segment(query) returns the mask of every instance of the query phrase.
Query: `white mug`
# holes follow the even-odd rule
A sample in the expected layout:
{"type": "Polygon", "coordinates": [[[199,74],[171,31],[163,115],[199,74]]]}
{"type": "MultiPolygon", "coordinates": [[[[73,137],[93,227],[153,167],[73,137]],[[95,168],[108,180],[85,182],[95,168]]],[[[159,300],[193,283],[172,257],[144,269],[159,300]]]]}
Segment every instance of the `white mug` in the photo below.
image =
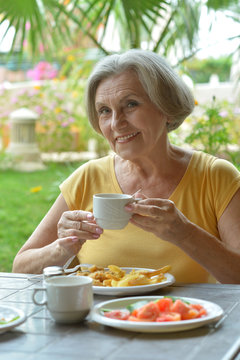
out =
{"type": "Polygon", "coordinates": [[[76,323],[86,318],[92,307],[93,301],[92,278],[81,276],[57,276],[44,280],[44,287],[40,288],[35,288],[32,296],[33,302],[37,305],[46,305],[51,315],[56,322],[63,323],[76,323]],[[36,300],[36,294],[39,292],[46,292],[46,297],[41,301],[36,300]]]}
{"type": "Polygon", "coordinates": [[[128,203],[136,202],[139,199],[135,199],[132,195],[123,194],[103,193],[93,195],[93,214],[95,218],[96,222],[101,228],[106,229],[123,229],[128,223],[132,215],[132,214],[127,212],[124,208],[128,203]]]}

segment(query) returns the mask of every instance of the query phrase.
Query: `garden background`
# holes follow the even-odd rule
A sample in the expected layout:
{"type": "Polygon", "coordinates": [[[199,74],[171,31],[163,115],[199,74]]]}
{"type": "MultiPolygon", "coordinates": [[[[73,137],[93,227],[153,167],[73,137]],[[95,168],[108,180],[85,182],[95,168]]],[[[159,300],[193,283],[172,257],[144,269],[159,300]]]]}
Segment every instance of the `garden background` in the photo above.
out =
{"type": "MultiPolygon", "coordinates": [[[[96,62],[103,56],[133,48],[149,49],[165,57],[192,89],[196,98],[196,106],[193,113],[180,128],[170,134],[171,141],[177,144],[199,149],[229,160],[240,169],[240,104],[239,93],[240,33],[227,41],[237,41],[237,45],[233,51],[218,57],[200,58],[199,35],[201,16],[203,9],[212,14],[223,13],[239,25],[240,19],[240,11],[237,0],[182,1],[136,0],[59,0],[16,0],[12,2],[0,0],[0,37],[3,43],[8,38],[9,50],[0,52],[0,137],[1,141],[0,166],[0,271],[11,271],[12,263],[15,254],[30,235],[52,204],[59,193],[59,184],[76,168],[81,164],[81,154],[97,157],[103,156],[109,152],[109,147],[103,138],[95,133],[88,123],[84,108],[84,88],[89,73],[96,62]],[[46,166],[44,170],[27,172],[15,171],[14,166],[17,161],[8,150],[11,139],[10,113],[21,108],[26,108],[38,114],[36,125],[36,139],[42,159],[46,166]],[[69,154],[64,162],[53,162],[56,154],[69,154]],[[209,96],[202,99],[198,91],[201,86],[209,96]],[[221,96],[219,90],[225,83],[229,86],[230,91],[222,91],[221,96]],[[77,161],[73,161],[73,153],[78,154],[77,161]]],[[[211,35],[211,26],[208,30],[211,35]]]]}

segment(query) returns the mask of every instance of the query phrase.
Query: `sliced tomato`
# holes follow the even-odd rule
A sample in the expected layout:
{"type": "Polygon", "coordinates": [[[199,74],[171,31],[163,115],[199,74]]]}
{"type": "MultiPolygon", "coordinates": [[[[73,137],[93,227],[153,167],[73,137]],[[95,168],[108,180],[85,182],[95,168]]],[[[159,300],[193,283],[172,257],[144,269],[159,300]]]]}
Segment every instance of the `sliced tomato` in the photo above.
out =
{"type": "Polygon", "coordinates": [[[131,316],[133,316],[137,317],[137,309],[136,309],[131,312],[131,316]]]}
{"type": "Polygon", "coordinates": [[[189,304],[189,305],[183,302],[182,300],[178,299],[173,303],[173,304],[171,307],[171,311],[177,312],[181,314],[182,321],[183,320],[188,320],[196,318],[198,318],[207,314],[206,310],[199,304],[189,304]]]}
{"type": "Polygon", "coordinates": [[[173,303],[173,300],[170,298],[165,297],[160,299],[156,302],[156,303],[158,307],[160,312],[164,312],[165,311],[169,312],[171,307],[173,303]]]}
{"type": "Polygon", "coordinates": [[[159,317],[156,318],[156,322],[161,322],[176,321],[180,321],[181,319],[181,315],[179,313],[173,312],[165,312],[161,313],[159,317]]]}
{"type": "Polygon", "coordinates": [[[199,311],[199,310],[204,309],[202,305],[198,304],[190,304],[190,307],[195,309],[199,311]]]}
{"type": "Polygon", "coordinates": [[[172,312],[176,312],[180,314],[181,316],[181,317],[185,314],[190,310],[190,306],[184,302],[180,299],[178,299],[172,304],[171,309],[172,312]]]}
{"type": "Polygon", "coordinates": [[[188,320],[193,319],[198,317],[199,313],[200,312],[196,309],[190,308],[189,311],[181,315],[182,316],[182,320],[188,320]]]}
{"type": "Polygon", "coordinates": [[[206,310],[202,305],[198,304],[193,304],[189,305],[192,306],[190,307],[198,310],[198,316],[197,316],[198,318],[203,316],[207,315],[207,311],[206,310]]]}
{"type": "Polygon", "coordinates": [[[146,319],[150,321],[155,321],[155,320],[159,315],[159,311],[158,307],[156,303],[152,301],[138,309],[137,308],[137,312],[136,317],[140,319],[146,319]]]}
{"type": "Polygon", "coordinates": [[[105,316],[109,318],[121,320],[128,320],[130,313],[128,310],[113,310],[111,311],[105,312],[104,315],[105,316]]]}
{"type": "Polygon", "coordinates": [[[143,322],[155,322],[155,320],[140,318],[139,318],[135,316],[130,315],[128,319],[127,319],[128,321],[143,322]]]}

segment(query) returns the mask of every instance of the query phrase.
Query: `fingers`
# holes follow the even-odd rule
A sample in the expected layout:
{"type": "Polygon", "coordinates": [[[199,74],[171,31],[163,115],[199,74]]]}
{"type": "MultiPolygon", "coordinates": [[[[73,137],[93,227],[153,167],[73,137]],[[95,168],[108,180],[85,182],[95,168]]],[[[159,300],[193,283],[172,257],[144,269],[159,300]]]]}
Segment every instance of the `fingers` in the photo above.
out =
{"type": "MultiPolygon", "coordinates": [[[[148,211],[148,215],[147,216],[145,211],[145,215],[141,215],[134,213],[131,218],[130,221],[132,223],[142,228],[143,229],[148,230],[150,231],[156,224],[160,225],[163,221],[164,223],[164,215],[158,214],[159,215],[154,214],[155,215],[150,215],[150,211],[148,211]]],[[[152,211],[153,214],[155,211],[152,211]]]]}
{"type": "Polygon", "coordinates": [[[91,227],[85,223],[81,222],[79,222],[78,227],[78,229],[75,229],[70,226],[67,228],[58,228],[58,237],[62,238],[63,237],[75,236],[76,237],[79,239],[95,239],[99,238],[103,231],[102,229],[97,226],[93,226],[91,227]]]}
{"type": "Polygon", "coordinates": [[[64,265],[69,258],[70,257],[74,255],[77,255],[81,249],[82,245],[88,240],[87,238],[83,239],[78,238],[80,237],[74,236],[66,236],[68,237],[59,238],[53,243],[55,243],[58,250],[58,255],[59,259],[63,259],[63,261],[64,265]]]}
{"type": "Polygon", "coordinates": [[[56,240],[59,246],[62,250],[61,252],[65,254],[63,255],[67,254],[67,257],[74,255],[77,255],[85,241],[87,240],[85,239],[79,239],[78,237],[74,236],[68,236],[70,237],[60,238],[56,240]]]}
{"type": "Polygon", "coordinates": [[[67,219],[74,221],[94,221],[94,217],[92,213],[80,210],[75,210],[71,211],[67,211],[63,213],[64,217],[67,219]]]}
{"type": "Polygon", "coordinates": [[[174,222],[179,221],[176,217],[176,209],[175,204],[171,201],[167,199],[145,199],[133,204],[126,206],[126,211],[131,212],[132,216],[130,222],[144,230],[151,232],[158,236],[165,238],[169,238],[170,231],[174,222]]]}
{"type": "Polygon", "coordinates": [[[60,222],[58,223],[64,225],[63,228],[67,223],[67,227],[73,229],[73,230],[89,232],[96,232],[103,233],[96,229],[100,228],[95,224],[89,223],[86,221],[73,221],[69,220],[69,221],[64,223],[64,224],[60,222]]]}
{"type": "Polygon", "coordinates": [[[147,196],[145,194],[141,193],[140,189],[139,191],[136,192],[133,196],[134,199],[138,200],[147,199],[147,196]]]}
{"type": "Polygon", "coordinates": [[[166,212],[170,213],[174,212],[175,208],[175,207],[174,203],[170,200],[166,199],[144,199],[144,200],[137,201],[139,202],[129,204],[125,206],[126,211],[144,216],[157,217],[161,217],[162,214],[166,212]]]}
{"type": "Polygon", "coordinates": [[[63,238],[73,236],[75,236],[80,239],[97,239],[102,234],[103,230],[96,224],[92,213],[87,212],[78,210],[76,211],[68,211],[63,213],[58,223],[58,237],[63,238]]]}
{"type": "Polygon", "coordinates": [[[75,246],[76,244],[77,246],[80,245],[80,246],[87,240],[82,240],[80,239],[76,236],[69,236],[64,238],[60,238],[56,241],[58,241],[59,245],[67,248],[69,247],[70,248],[75,246]]]}
{"type": "Polygon", "coordinates": [[[163,240],[169,241],[175,244],[189,236],[189,229],[191,229],[190,222],[181,211],[178,210],[173,201],[166,199],[145,199],[136,203],[132,203],[126,206],[126,211],[132,213],[132,218],[131,216],[130,222],[142,229],[153,233],[157,236],[163,240]]]}

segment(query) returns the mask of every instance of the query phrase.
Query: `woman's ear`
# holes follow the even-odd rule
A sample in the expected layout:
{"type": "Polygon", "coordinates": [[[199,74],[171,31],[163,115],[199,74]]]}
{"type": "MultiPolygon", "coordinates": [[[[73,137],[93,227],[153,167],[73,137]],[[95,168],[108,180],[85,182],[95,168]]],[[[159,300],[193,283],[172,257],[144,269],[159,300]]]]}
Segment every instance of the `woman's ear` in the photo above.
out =
{"type": "Polygon", "coordinates": [[[166,126],[169,127],[171,123],[171,120],[166,116],[165,115],[164,119],[166,123],[166,126]]]}

